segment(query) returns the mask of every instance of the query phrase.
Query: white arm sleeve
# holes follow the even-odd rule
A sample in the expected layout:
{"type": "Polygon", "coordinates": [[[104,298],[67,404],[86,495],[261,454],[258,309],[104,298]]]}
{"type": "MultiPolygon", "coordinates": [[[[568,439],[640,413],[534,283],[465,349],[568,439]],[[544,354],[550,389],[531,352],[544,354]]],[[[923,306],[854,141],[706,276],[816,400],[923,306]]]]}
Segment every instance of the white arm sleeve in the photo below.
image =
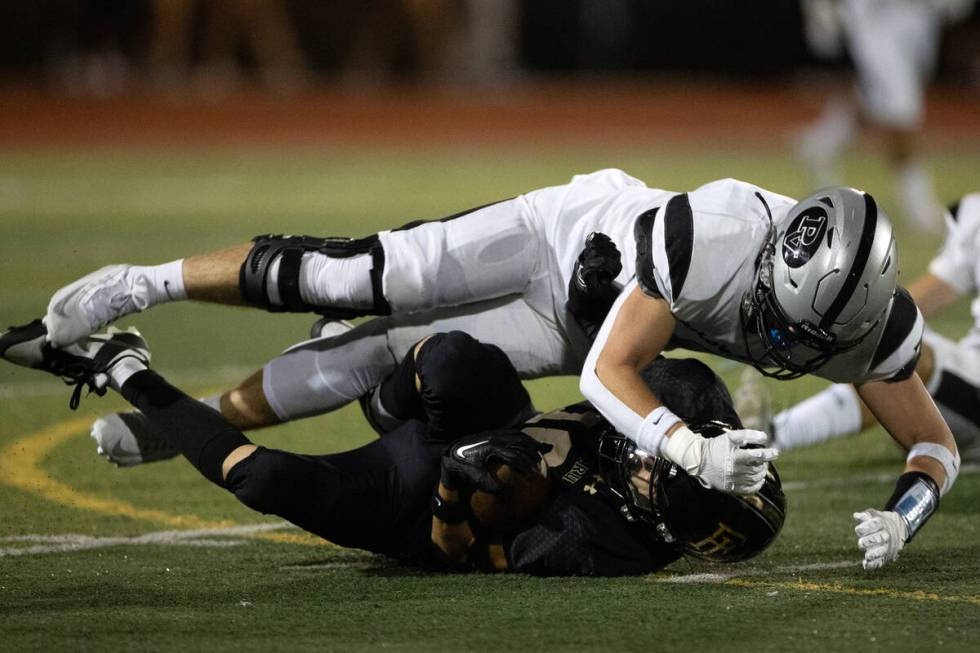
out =
{"type": "Polygon", "coordinates": [[[580,379],[580,391],[618,431],[632,440],[641,448],[653,454],[658,454],[667,430],[680,421],[674,414],[664,407],[657,408],[648,415],[644,416],[635,412],[603,385],[595,370],[598,357],[604,348],[617,316],[625,300],[637,287],[636,279],[632,279],[624,288],[606,317],[598,333],[586,360],[580,379]]]}

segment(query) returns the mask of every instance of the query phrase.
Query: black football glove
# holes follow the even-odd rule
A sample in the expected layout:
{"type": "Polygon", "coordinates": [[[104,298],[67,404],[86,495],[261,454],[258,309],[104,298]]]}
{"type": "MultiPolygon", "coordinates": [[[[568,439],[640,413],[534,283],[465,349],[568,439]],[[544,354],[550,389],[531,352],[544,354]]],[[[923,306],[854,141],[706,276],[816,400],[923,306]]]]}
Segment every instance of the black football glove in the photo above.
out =
{"type": "Polygon", "coordinates": [[[613,241],[606,235],[600,232],[593,232],[586,238],[585,247],[578,257],[573,276],[573,281],[579,290],[589,296],[601,294],[609,287],[622,270],[621,254],[613,241]]]}
{"type": "Polygon", "coordinates": [[[587,237],[585,245],[577,260],[569,283],[567,308],[578,322],[590,339],[594,339],[602,323],[616,299],[621,289],[614,281],[622,270],[621,255],[614,242],[602,232],[593,232],[587,237]]]}
{"type": "Polygon", "coordinates": [[[492,494],[501,494],[503,488],[500,482],[490,471],[490,465],[496,463],[508,465],[517,472],[526,476],[536,472],[542,455],[552,449],[551,445],[539,442],[518,430],[496,430],[483,432],[457,440],[448,447],[442,460],[441,484],[450,490],[482,490],[492,494]]]}

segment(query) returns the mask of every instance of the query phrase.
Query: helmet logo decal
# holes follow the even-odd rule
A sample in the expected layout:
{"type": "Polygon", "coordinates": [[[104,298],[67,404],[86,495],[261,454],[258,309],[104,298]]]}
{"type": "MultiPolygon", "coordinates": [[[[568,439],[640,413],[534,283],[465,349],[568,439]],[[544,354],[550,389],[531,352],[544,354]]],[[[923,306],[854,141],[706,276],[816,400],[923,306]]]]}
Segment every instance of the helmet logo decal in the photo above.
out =
{"type": "Polygon", "coordinates": [[[821,243],[827,227],[827,212],[823,207],[814,206],[808,208],[793,220],[788,229],[782,243],[782,256],[785,263],[791,268],[798,268],[807,263],[821,243]]]}
{"type": "Polygon", "coordinates": [[[722,522],[719,522],[717,530],[711,535],[700,541],[691,544],[691,548],[699,554],[706,557],[726,556],[733,550],[745,543],[747,538],[742,534],[735,531],[722,522]]]}

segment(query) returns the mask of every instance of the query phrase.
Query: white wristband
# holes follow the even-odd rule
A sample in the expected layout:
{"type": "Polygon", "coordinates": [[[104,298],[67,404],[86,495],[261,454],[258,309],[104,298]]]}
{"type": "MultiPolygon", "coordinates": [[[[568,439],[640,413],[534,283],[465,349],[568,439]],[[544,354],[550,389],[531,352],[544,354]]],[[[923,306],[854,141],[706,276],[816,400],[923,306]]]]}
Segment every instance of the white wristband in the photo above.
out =
{"type": "Polygon", "coordinates": [[[636,445],[655,456],[660,452],[662,442],[668,430],[682,421],[666,407],[662,406],[653,410],[644,418],[636,435],[636,445]]]}
{"type": "Polygon", "coordinates": [[[940,492],[941,496],[945,495],[952,486],[958,474],[960,466],[960,457],[958,451],[954,453],[949,451],[946,447],[935,443],[923,442],[916,444],[910,449],[906,460],[909,461],[913,458],[921,456],[926,457],[930,457],[940,462],[944,469],[946,477],[940,492]]]}
{"type": "Polygon", "coordinates": [[[663,456],[683,469],[691,476],[696,476],[700,470],[702,463],[702,452],[701,442],[704,438],[683,425],[672,433],[661,446],[663,456]]]}

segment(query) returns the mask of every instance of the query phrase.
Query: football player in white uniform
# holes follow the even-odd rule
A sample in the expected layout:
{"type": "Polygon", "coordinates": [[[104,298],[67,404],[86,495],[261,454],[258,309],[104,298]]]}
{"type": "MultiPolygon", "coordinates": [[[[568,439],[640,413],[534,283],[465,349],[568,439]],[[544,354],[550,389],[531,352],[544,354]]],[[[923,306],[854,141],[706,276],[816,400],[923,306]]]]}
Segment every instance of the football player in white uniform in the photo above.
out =
{"type": "Polygon", "coordinates": [[[828,189],[801,202],[734,180],[720,180],[684,194],[651,188],[619,170],[605,170],[440,221],[415,224],[359,240],[265,237],[231,250],[152,267],[108,266],[56,292],[43,323],[7,332],[0,341],[0,355],[15,360],[15,349],[46,338],[56,347],[71,343],[127,313],[183,298],[253,305],[272,310],[317,311],[336,318],[364,314],[391,314],[336,337],[311,341],[288,351],[215,404],[235,425],[254,426],[326,411],[363,396],[387,376],[412,344],[428,333],[458,329],[504,350],[523,377],[582,372],[581,389],[614,426],[644,449],[664,455],[710,487],[734,493],[752,493],[760,487],[775,450],[763,448],[765,433],[737,429],[710,441],[691,431],[648,390],[638,373],[667,347],[687,347],[750,363],[783,379],[811,373],[854,385],[888,431],[910,454],[887,510],[858,512],[858,536],[869,569],[893,560],[955,481],[959,462],[952,436],[914,371],[923,321],[905,292],[896,291],[897,257],[891,224],[869,195],[847,188],[828,189]],[[568,289],[582,243],[593,231],[607,234],[626,256],[616,281],[625,285],[592,344],[567,310],[568,289]]]}
{"type": "MultiPolygon", "coordinates": [[[[909,292],[926,318],[933,316],[966,294],[973,294],[972,311],[976,324],[965,337],[957,342],[926,328],[923,335],[922,350],[916,370],[952,431],[963,460],[980,461],[980,352],[980,298],[976,297],[980,284],[980,193],[966,195],[946,213],[947,237],[942,249],[930,263],[928,271],[909,285],[909,292]]],[[[868,408],[863,405],[851,386],[836,383],[824,391],[774,416],[772,434],[780,450],[788,450],[856,433],[877,423],[868,408]]],[[[756,393],[762,388],[748,380],[756,393]]]]}
{"type": "Polygon", "coordinates": [[[856,139],[859,125],[872,126],[882,133],[888,160],[896,175],[896,195],[913,227],[937,233],[941,228],[941,209],[928,171],[921,158],[919,135],[924,119],[926,86],[934,68],[944,25],[969,13],[975,0],[806,0],[803,4],[806,32],[810,45],[817,54],[828,58],[838,56],[845,45],[855,66],[856,80],[853,98],[836,97],[828,101],[822,115],[802,132],[798,144],[798,153],[808,169],[814,188],[835,183],[840,156],[856,139]]]}

